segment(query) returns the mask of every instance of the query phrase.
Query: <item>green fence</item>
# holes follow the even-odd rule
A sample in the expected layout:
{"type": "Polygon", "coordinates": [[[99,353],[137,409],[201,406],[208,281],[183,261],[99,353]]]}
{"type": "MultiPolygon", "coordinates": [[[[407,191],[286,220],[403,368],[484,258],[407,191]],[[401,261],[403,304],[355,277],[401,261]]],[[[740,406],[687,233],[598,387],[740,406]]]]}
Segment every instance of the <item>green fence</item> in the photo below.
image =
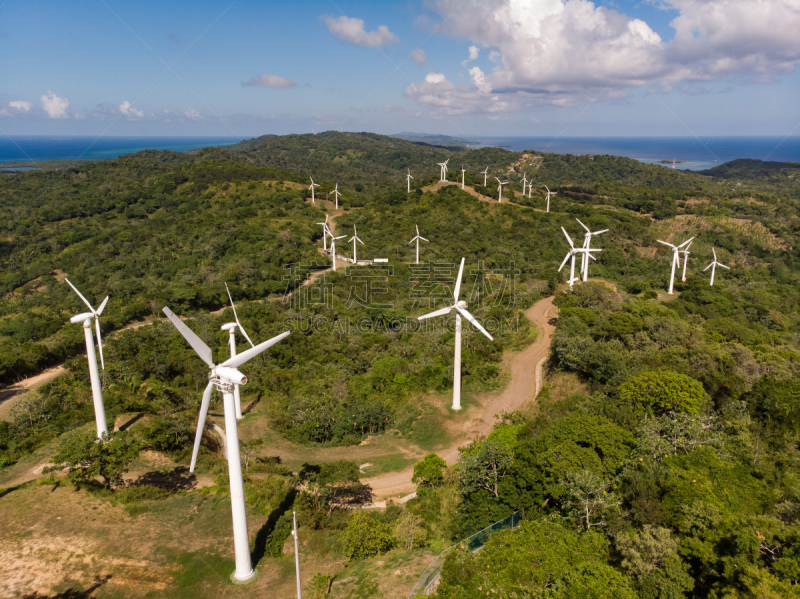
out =
{"type": "Polygon", "coordinates": [[[480,550],[488,541],[493,533],[503,529],[513,528],[518,525],[522,518],[521,512],[516,512],[503,520],[499,521],[446,549],[436,557],[434,561],[427,567],[407,598],[412,599],[433,594],[438,585],[446,554],[456,547],[461,546],[473,552],[480,550]]]}

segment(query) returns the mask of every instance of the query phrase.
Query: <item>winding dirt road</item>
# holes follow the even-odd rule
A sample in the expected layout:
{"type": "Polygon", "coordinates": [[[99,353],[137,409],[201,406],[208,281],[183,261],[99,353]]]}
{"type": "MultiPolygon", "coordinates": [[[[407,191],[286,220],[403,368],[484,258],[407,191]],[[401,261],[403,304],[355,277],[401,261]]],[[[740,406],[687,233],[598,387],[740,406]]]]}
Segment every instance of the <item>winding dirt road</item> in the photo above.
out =
{"type": "MultiPolygon", "coordinates": [[[[468,409],[459,435],[449,446],[435,452],[449,464],[455,463],[459,458],[458,448],[479,437],[488,435],[494,427],[495,417],[503,412],[512,411],[521,407],[527,402],[535,399],[542,385],[542,366],[548,354],[551,335],[555,329],[554,318],[555,308],[552,296],[539,301],[525,312],[526,318],[537,326],[540,333],[535,341],[525,350],[518,352],[507,351],[503,360],[503,370],[510,373],[510,381],[502,391],[483,394],[478,398],[480,405],[468,409]]],[[[362,480],[372,488],[374,499],[378,500],[388,497],[411,493],[416,489],[412,482],[413,466],[400,471],[392,472],[362,480]]]]}

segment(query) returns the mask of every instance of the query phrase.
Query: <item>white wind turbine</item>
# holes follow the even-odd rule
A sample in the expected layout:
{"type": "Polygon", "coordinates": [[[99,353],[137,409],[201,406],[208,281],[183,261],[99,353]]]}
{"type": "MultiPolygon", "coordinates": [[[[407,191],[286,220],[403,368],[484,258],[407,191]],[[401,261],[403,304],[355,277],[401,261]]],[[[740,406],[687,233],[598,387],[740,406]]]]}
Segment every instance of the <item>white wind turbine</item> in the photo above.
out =
{"type": "Polygon", "coordinates": [[[417,224],[415,225],[416,231],[416,236],[408,243],[410,244],[416,241],[416,264],[419,264],[419,241],[421,240],[426,242],[430,241],[420,236],[417,224]]]}
{"type": "Polygon", "coordinates": [[[462,190],[464,190],[465,186],[465,170],[462,164],[462,170],[461,168],[462,174],[462,190]]]}
{"type": "Polygon", "coordinates": [[[673,292],[674,281],[676,266],[680,268],[680,259],[679,255],[685,245],[689,244],[694,238],[693,237],[677,246],[661,240],[656,240],[660,243],[672,248],[673,252],[673,257],[671,263],[671,272],[668,293],[670,296],[673,292]]]}
{"type": "Polygon", "coordinates": [[[482,186],[486,187],[487,183],[488,167],[488,165],[485,170],[480,174],[483,174],[484,176],[484,185],[482,186]]]}
{"type": "Polygon", "coordinates": [[[508,183],[509,182],[501,182],[499,178],[495,177],[495,178],[498,182],[498,187],[499,199],[499,203],[502,203],[502,186],[508,183]]]}
{"type": "MultiPolygon", "coordinates": [[[[255,346],[247,334],[244,328],[239,321],[232,298],[226,282],[225,284],[226,290],[230,301],[234,316],[235,322],[222,325],[221,330],[229,331],[229,342],[231,354],[231,358],[235,357],[237,353],[236,347],[235,334],[237,326],[252,348],[255,346]]],[[[239,420],[243,418],[239,385],[237,383],[234,387],[234,399],[236,419],[239,420]]]]}
{"type": "Polygon", "coordinates": [[[718,262],[715,250],[715,248],[711,248],[714,256],[714,260],[702,271],[704,272],[710,268],[712,269],[711,273],[710,286],[713,286],[714,282],[716,265],[722,267],[726,269],[730,269],[729,267],[719,262],[718,262]]]}
{"type": "Polygon", "coordinates": [[[546,212],[549,213],[550,201],[551,194],[552,195],[557,195],[557,192],[551,192],[547,186],[545,184],[545,186],[547,190],[547,195],[546,199],[547,203],[546,212]]]}
{"type": "Polygon", "coordinates": [[[570,249],[561,264],[558,270],[560,272],[566,264],[568,260],[571,260],[571,264],[569,284],[570,291],[571,289],[572,291],[574,282],[581,280],[575,277],[575,256],[579,253],[588,253],[592,251],[602,251],[600,250],[588,250],[585,248],[576,248],[573,242],[563,226],[561,228],[570,246],[570,249]]]}
{"type": "Polygon", "coordinates": [[[334,273],[337,269],[336,264],[336,249],[335,242],[337,239],[341,239],[346,237],[346,235],[336,236],[331,235],[331,254],[333,261],[333,269],[334,273]]]}
{"type": "Polygon", "coordinates": [[[458,300],[460,290],[465,258],[462,259],[454,291],[454,304],[450,306],[419,317],[419,320],[445,315],[454,310],[456,319],[455,326],[455,346],[454,369],[454,388],[452,410],[461,410],[461,337],[462,329],[461,316],[463,316],[468,320],[480,331],[492,341],[492,337],[466,309],[468,303],[458,300]]]}
{"type": "Polygon", "coordinates": [[[327,238],[329,235],[332,236],[332,234],[328,226],[328,220],[330,215],[326,214],[326,218],[324,222],[319,222],[315,224],[323,226],[323,234],[324,250],[327,251],[327,238]]]}
{"type": "Polygon", "coordinates": [[[312,194],[312,203],[315,203],[315,193],[314,188],[320,186],[320,185],[313,182],[313,178],[310,177],[311,183],[309,189],[311,190],[312,194]]]}
{"type": "Polygon", "coordinates": [[[688,257],[690,253],[689,250],[693,242],[689,242],[686,246],[682,251],[684,261],[682,273],[682,282],[686,282],[686,270],[688,261],[688,257]]]}
{"type": "Polygon", "coordinates": [[[109,298],[107,295],[96,311],[85,298],[69,280],[65,280],[87,306],[91,312],[78,314],[70,319],[72,324],[82,323],[84,331],[92,392],[96,422],[97,437],[101,440],[104,435],[108,436],[108,430],[98,369],[90,320],[94,319],[102,369],[104,365],[99,318],[103,311],[109,298]]]}
{"type": "Polygon", "coordinates": [[[353,242],[353,263],[357,265],[357,242],[363,244],[364,246],[364,242],[357,236],[356,225],[354,225],[354,234],[352,238],[347,243],[353,242]]]}
{"type": "Polygon", "coordinates": [[[328,197],[332,192],[335,196],[335,209],[339,210],[338,209],[338,204],[339,196],[342,195],[338,191],[338,183],[337,181],[335,188],[335,189],[330,192],[328,192],[328,197]]]}
{"type": "Polygon", "coordinates": [[[440,182],[446,182],[447,180],[446,175],[448,168],[447,164],[448,166],[449,159],[448,159],[442,163],[438,163],[436,164],[440,166],[440,182]]]}
{"type": "Polygon", "coordinates": [[[588,281],[588,269],[590,260],[594,258],[591,253],[593,251],[601,251],[599,250],[595,250],[591,248],[591,239],[593,235],[598,235],[607,232],[609,229],[600,230],[600,231],[593,232],[584,224],[578,219],[576,219],[586,231],[583,248],[585,251],[583,252],[581,264],[581,270],[584,282],[588,281]]]}
{"type": "Polygon", "coordinates": [[[247,378],[237,368],[289,335],[289,330],[217,365],[214,364],[211,349],[167,307],[163,307],[163,312],[198,355],[210,367],[209,382],[202,397],[198,427],[190,470],[193,472],[212,392],[215,387],[223,393],[226,440],[234,539],[235,561],[235,569],[232,579],[241,582],[250,580],[255,574],[252,564],[250,552],[237,423],[236,419],[233,392],[236,384],[246,384],[247,378]]]}
{"type": "Polygon", "coordinates": [[[410,174],[410,169],[408,169],[407,180],[407,193],[410,193],[410,185],[411,181],[413,178],[410,174]]]}
{"type": "Polygon", "coordinates": [[[524,173],[523,178],[523,185],[522,196],[525,197],[525,194],[527,186],[527,182],[526,173],[524,173]]]}

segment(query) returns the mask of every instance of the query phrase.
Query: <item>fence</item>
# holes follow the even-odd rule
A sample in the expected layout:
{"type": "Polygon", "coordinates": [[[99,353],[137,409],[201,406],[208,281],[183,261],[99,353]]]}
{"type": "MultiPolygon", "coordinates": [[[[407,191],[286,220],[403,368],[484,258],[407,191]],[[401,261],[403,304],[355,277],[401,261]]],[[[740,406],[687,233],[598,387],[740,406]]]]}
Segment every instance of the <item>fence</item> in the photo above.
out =
{"type": "Polygon", "coordinates": [[[497,522],[451,546],[438,555],[423,573],[409,595],[408,599],[431,595],[437,589],[446,555],[457,546],[461,546],[473,552],[478,551],[487,543],[492,533],[518,525],[522,518],[519,511],[502,520],[497,522]]]}

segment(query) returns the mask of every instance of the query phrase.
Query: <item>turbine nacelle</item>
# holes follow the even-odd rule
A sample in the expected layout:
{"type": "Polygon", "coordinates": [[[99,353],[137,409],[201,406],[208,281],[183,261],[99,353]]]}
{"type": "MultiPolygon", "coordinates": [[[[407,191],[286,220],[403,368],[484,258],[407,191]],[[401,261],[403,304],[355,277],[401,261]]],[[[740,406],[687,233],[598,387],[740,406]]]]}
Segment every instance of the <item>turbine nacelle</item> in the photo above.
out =
{"type": "Polygon", "coordinates": [[[77,323],[86,323],[95,316],[93,313],[90,312],[86,313],[82,313],[77,315],[70,318],[70,322],[74,324],[77,323]]]}
{"type": "Polygon", "coordinates": [[[467,302],[463,300],[459,300],[461,301],[456,302],[455,307],[460,310],[465,310],[467,307],[467,302]]]}
{"type": "Polygon", "coordinates": [[[233,333],[235,332],[237,327],[239,326],[238,323],[234,322],[235,323],[227,323],[221,326],[221,330],[226,331],[233,333]]]}
{"type": "Polygon", "coordinates": [[[217,377],[221,379],[237,385],[242,385],[246,384],[248,380],[246,376],[235,368],[222,366],[217,366],[211,370],[210,378],[217,377]]]}

